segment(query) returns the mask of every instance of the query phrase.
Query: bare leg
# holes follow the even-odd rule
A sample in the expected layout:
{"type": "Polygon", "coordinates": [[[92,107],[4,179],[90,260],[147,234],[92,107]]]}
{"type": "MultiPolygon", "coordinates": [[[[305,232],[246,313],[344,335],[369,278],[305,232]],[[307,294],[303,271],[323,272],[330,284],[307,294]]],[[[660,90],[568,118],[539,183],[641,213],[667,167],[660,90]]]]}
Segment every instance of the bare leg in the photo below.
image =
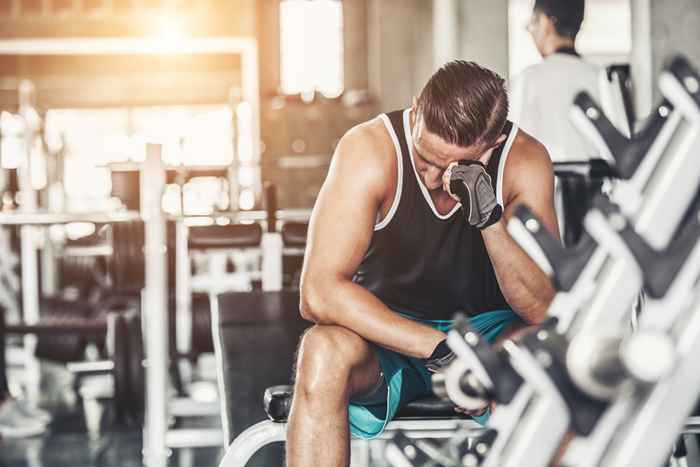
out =
{"type": "Polygon", "coordinates": [[[351,396],[363,394],[375,387],[380,376],[380,367],[377,357],[368,342],[350,330],[337,326],[316,325],[303,336],[298,355],[294,396],[288,424],[286,463],[287,467],[345,467],[349,465],[349,448],[348,403],[351,396]]]}

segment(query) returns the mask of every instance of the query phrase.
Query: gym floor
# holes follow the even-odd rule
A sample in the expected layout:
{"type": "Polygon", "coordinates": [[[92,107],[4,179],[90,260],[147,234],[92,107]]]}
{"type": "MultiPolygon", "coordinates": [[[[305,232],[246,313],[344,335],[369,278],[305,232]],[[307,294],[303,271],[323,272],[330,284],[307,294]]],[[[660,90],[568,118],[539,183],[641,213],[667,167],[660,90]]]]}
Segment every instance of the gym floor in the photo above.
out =
{"type": "MultiPolygon", "coordinates": [[[[45,436],[20,440],[0,441],[0,467],[73,467],[77,466],[96,467],[142,467],[142,436],[139,430],[131,428],[113,428],[98,439],[90,439],[81,414],[75,414],[68,417],[56,419],[45,436]]],[[[179,449],[174,451],[169,463],[173,467],[216,467],[223,453],[221,448],[198,448],[196,449],[179,449]]],[[[352,446],[353,456],[351,467],[365,465],[361,459],[369,457],[373,467],[386,467],[381,457],[383,446],[382,441],[374,441],[365,447],[354,441],[352,446]],[[364,451],[369,446],[369,452],[364,451]]],[[[267,446],[260,452],[273,449],[280,450],[282,446],[267,446]]]]}
{"type": "MultiPolygon", "coordinates": [[[[114,428],[93,441],[88,435],[81,415],[76,415],[55,420],[47,434],[42,437],[7,441],[0,441],[0,466],[5,467],[38,467],[42,466],[59,467],[91,466],[110,467],[142,466],[142,436],[140,430],[131,428],[114,428]]],[[[222,454],[222,450],[218,448],[199,448],[175,450],[170,461],[170,466],[187,467],[192,466],[203,467],[216,466],[222,454]]]]}

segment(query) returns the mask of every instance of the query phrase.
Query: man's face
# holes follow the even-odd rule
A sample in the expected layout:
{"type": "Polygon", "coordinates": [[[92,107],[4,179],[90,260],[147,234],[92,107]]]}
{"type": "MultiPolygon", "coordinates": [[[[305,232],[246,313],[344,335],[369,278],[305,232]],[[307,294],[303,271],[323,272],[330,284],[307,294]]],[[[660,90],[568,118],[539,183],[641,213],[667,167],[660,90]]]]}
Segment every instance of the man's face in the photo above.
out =
{"type": "Polygon", "coordinates": [[[475,145],[467,147],[456,146],[447,142],[437,135],[431,132],[425,127],[422,117],[414,110],[412,114],[412,133],[414,158],[417,172],[429,190],[437,190],[443,186],[442,178],[445,171],[450,164],[461,160],[480,160],[489,155],[494,146],[500,143],[500,141],[492,145],[475,145]]]}
{"type": "Polygon", "coordinates": [[[533,9],[532,14],[528,23],[525,28],[531,35],[540,55],[544,56],[545,44],[550,30],[551,20],[543,12],[538,9],[533,9]]]}

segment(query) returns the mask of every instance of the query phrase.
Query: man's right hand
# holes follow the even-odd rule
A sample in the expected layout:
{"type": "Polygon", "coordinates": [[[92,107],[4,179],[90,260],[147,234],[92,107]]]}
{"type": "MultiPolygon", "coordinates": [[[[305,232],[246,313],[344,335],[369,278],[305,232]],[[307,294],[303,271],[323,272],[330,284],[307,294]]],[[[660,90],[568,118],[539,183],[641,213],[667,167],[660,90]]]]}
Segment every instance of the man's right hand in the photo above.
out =
{"type": "Polygon", "coordinates": [[[451,364],[455,360],[456,356],[447,345],[446,339],[440,342],[433,351],[430,357],[425,360],[426,369],[432,373],[436,373],[442,370],[451,364]]]}

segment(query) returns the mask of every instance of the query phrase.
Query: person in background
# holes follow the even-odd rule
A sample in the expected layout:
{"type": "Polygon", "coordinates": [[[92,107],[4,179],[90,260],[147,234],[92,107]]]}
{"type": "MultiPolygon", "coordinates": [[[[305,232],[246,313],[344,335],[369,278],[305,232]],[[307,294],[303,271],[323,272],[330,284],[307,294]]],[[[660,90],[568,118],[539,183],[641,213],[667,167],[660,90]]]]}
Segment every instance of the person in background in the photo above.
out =
{"type": "MultiPolygon", "coordinates": [[[[602,94],[609,97],[603,69],[583,59],[576,49],[575,42],[584,18],[585,0],[535,0],[531,17],[527,29],[543,59],[540,63],[530,66],[513,78],[509,88],[511,104],[509,119],[544,145],[553,162],[587,161],[602,156],[588,139],[579,132],[569,117],[571,106],[577,94],[585,90],[608,112],[607,102],[601,102],[602,94]]],[[[582,231],[582,219],[588,208],[590,194],[601,189],[600,182],[589,186],[585,180],[568,179],[564,188],[558,179],[555,202],[559,227],[565,246],[576,244],[582,231]]]]}
{"type": "Polygon", "coordinates": [[[535,0],[532,15],[527,27],[544,61],[527,68],[513,79],[510,88],[511,108],[509,118],[542,143],[548,151],[553,162],[580,161],[599,156],[592,144],[578,132],[568,117],[573,100],[580,91],[587,90],[595,100],[600,101],[599,82],[602,69],[582,59],[576,49],[575,41],[584,18],[585,0],[535,0]]]}
{"type": "Polygon", "coordinates": [[[6,348],[5,335],[5,310],[0,307],[0,439],[21,438],[35,436],[43,434],[46,430],[47,425],[50,421],[50,415],[42,410],[32,408],[24,401],[13,398],[10,394],[7,377],[7,373],[5,353],[6,348]]]}

